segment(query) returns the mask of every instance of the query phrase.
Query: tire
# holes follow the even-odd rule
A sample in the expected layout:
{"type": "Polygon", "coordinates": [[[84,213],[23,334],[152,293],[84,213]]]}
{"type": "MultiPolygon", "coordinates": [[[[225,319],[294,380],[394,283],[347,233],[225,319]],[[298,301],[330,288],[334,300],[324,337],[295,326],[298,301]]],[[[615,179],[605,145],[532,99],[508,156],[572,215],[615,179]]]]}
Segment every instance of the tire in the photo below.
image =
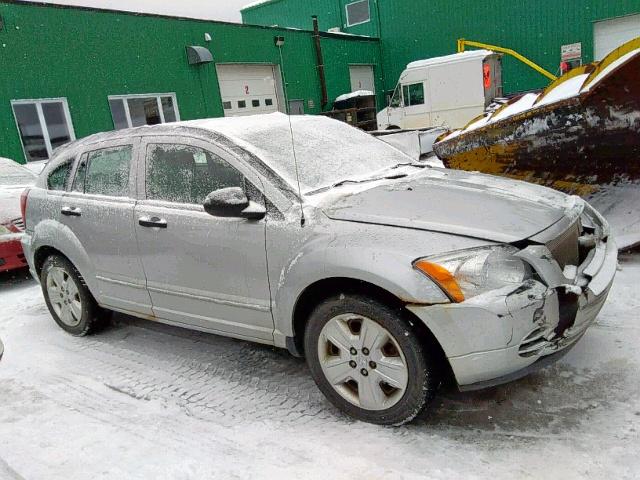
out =
{"type": "Polygon", "coordinates": [[[55,322],[68,333],[75,336],[85,336],[96,331],[103,323],[102,312],[86,285],[81,275],[70,261],[60,255],[51,255],[45,261],[40,276],[40,281],[46,304],[55,322]]]}
{"type": "Polygon", "coordinates": [[[405,317],[405,313],[362,295],[339,295],[324,301],[311,313],[305,333],[304,342],[307,362],[315,382],[332,404],[354,418],[374,424],[393,426],[401,425],[414,419],[433,398],[439,385],[439,378],[436,358],[420,339],[420,335],[405,317]]]}

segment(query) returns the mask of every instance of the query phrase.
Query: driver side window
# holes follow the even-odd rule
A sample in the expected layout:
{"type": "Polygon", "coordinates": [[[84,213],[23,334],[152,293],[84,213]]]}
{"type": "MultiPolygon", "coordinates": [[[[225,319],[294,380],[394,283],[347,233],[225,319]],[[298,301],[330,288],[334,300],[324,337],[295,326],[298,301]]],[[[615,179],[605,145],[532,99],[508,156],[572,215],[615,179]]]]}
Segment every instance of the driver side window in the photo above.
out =
{"type": "Polygon", "coordinates": [[[238,171],[217,155],[203,149],[186,145],[174,144],[151,144],[147,146],[146,163],[146,195],[148,199],[190,204],[202,204],[209,193],[216,190],[229,187],[239,187],[244,188],[244,177],[238,171]]]}

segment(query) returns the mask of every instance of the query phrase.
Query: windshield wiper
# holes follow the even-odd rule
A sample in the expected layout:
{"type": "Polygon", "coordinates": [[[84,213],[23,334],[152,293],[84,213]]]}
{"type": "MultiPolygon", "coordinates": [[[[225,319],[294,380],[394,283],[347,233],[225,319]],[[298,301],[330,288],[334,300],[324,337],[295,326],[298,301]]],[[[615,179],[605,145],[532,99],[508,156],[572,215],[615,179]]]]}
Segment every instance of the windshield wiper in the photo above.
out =
{"type": "Polygon", "coordinates": [[[389,175],[377,177],[371,177],[359,180],[349,179],[342,180],[327,186],[316,189],[306,193],[308,195],[313,195],[319,193],[338,187],[342,186],[349,183],[356,184],[382,180],[393,180],[407,177],[409,175],[402,173],[404,174],[399,174],[389,175]]]}

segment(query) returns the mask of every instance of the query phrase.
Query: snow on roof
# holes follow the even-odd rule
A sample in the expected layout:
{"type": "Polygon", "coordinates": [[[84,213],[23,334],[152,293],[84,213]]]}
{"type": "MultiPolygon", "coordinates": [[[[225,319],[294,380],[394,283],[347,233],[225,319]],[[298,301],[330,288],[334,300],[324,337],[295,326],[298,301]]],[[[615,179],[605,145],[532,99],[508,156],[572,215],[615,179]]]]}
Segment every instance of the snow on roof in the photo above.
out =
{"type": "Polygon", "coordinates": [[[352,98],[363,96],[369,96],[374,95],[374,92],[367,90],[359,90],[357,91],[345,94],[338,96],[335,100],[335,102],[339,102],[348,100],[352,98]]]}
{"type": "Polygon", "coordinates": [[[420,68],[433,65],[458,61],[462,61],[474,59],[483,59],[490,55],[495,54],[495,52],[487,50],[472,50],[443,56],[420,60],[412,62],[407,65],[406,69],[420,68]]]}
{"type": "Polygon", "coordinates": [[[25,0],[34,3],[43,3],[55,6],[77,7],[108,11],[124,12],[145,15],[154,15],[210,21],[238,23],[242,20],[237,9],[222,6],[218,1],[184,0],[177,2],[150,0],[25,0]]]}
{"type": "Polygon", "coordinates": [[[295,152],[302,189],[307,191],[345,179],[361,176],[400,163],[405,163],[411,159],[395,148],[358,129],[352,127],[342,122],[318,115],[298,115],[290,117],[280,112],[262,115],[218,118],[190,121],[173,124],[210,130],[226,136],[241,147],[257,156],[286,180],[292,187],[297,185],[293,146],[295,145],[295,152]]]}
{"type": "Polygon", "coordinates": [[[244,6],[239,10],[243,11],[246,10],[263,5],[264,4],[272,3],[278,0],[259,0],[248,4],[244,6]]]}

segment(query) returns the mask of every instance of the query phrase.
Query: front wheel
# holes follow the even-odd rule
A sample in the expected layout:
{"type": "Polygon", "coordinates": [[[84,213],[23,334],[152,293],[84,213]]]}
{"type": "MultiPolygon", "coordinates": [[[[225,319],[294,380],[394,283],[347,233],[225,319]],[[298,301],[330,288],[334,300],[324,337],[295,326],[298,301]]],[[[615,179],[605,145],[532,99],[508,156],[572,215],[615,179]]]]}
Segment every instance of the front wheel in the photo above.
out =
{"type": "Polygon", "coordinates": [[[401,311],[395,310],[377,301],[358,295],[342,295],[323,302],[311,314],[305,335],[305,349],[307,361],[313,377],[320,389],[335,406],[356,418],[367,422],[384,425],[400,425],[408,422],[418,415],[435,393],[438,384],[435,366],[419,337],[401,311]]]}

